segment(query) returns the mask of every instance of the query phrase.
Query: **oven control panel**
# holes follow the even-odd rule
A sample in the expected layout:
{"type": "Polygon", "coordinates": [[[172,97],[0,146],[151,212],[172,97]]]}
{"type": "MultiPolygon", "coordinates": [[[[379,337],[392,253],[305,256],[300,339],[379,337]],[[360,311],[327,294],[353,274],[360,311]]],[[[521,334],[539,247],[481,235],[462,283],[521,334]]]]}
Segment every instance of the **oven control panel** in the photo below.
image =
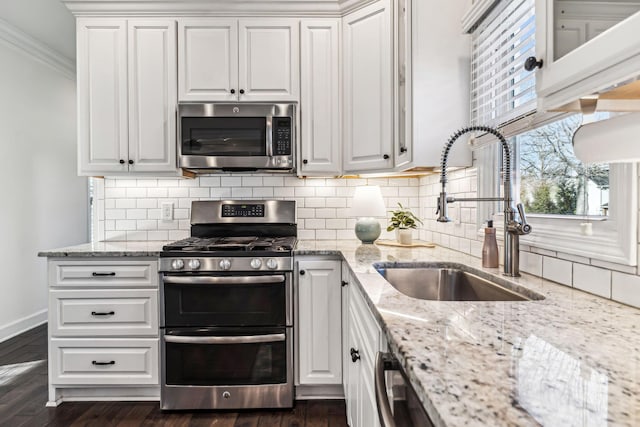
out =
{"type": "Polygon", "coordinates": [[[264,204],[222,204],[222,217],[265,217],[265,208],[264,204]]]}
{"type": "Polygon", "coordinates": [[[160,271],[169,272],[179,272],[200,271],[204,272],[211,271],[229,271],[233,272],[244,271],[291,271],[293,268],[293,261],[291,257],[270,257],[266,258],[254,257],[242,257],[220,258],[207,257],[201,258],[160,258],[160,271]]]}

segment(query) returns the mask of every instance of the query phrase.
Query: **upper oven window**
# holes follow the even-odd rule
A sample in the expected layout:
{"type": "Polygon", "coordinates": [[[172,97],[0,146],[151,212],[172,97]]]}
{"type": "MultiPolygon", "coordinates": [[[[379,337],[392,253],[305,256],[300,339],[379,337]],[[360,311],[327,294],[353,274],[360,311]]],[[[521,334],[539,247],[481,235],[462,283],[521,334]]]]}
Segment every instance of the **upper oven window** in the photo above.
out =
{"type": "Polygon", "coordinates": [[[220,276],[216,277],[200,276],[189,276],[190,284],[176,283],[172,276],[165,276],[163,280],[164,288],[165,323],[167,327],[189,327],[216,326],[220,327],[237,326],[284,326],[286,322],[286,280],[284,275],[274,275],[272,276],[248,276],[244,277],[220,276]]]}
{"type": "Polygon", "coordinates": [[[213,156],[266,156],[266,118],[262,117],[183,117],[181,122],[182,132],[182,155],[213,156]]]}

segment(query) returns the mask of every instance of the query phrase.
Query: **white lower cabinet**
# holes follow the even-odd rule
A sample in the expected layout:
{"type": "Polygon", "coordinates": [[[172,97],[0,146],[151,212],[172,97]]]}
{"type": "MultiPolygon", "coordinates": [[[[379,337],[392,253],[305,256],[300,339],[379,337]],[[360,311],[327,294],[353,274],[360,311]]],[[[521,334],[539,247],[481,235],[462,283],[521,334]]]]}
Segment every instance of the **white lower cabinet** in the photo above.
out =
{"type": "Polygon", "coordinates": [[[343,332],[345,341],[347,345],[343,350],[343,357],[345,381],[344,385],[348,424],[352,427],[378,427],[379,425],[374,385],[374,370],[376,353],[386,346],[377,322],[368,307],[355,282],[355,278],[351,275],[348,282],[348,291],[343,292],[343,304],[348,304],[348,314],[343,321],[343,332]]]}
{"type": "Polygon", "coordinates": [[[104,258],[48,259],[49,295],[49,406],[54,406],[66,400],[159,400],[159,323],[157,259],[148,258],[134,259],[130,258],[104,258]]]}
{"type": "Polygon", "coordinates": [[[299,257],[296,262],[297,280],[297,311],[296,326],[298,333],[296,358],[298,377],[296,383],[300,385],[334,385],[341,386],[342,382],[341,339],[342,317],[341,300],[341,262],[337,260],[323,259],[316,257],[299,257]]]}

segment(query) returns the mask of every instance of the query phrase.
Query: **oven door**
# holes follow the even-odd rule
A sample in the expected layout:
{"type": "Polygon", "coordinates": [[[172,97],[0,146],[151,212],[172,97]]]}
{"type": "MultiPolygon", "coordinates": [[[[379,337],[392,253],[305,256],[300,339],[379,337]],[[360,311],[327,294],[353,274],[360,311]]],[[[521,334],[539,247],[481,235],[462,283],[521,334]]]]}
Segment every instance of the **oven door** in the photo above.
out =
{"type": "Polygon", "coordinates": [[[211,326],[222,327],[231,327],[244,326],[255,327],[292,326],[292,287],[291,272],[273,274],[209,275],[163,275],[163,284],[162,301],[164,308],[162,312],[161,325],[170,328],[211,326]]]}
{"type": "Polygon", "coordinates": [[[162,337],[162,376],[161,409],[223,409],[291,407],[293,402],[292,327],[284,328],[200,328],[166,329],[162,337]]]}

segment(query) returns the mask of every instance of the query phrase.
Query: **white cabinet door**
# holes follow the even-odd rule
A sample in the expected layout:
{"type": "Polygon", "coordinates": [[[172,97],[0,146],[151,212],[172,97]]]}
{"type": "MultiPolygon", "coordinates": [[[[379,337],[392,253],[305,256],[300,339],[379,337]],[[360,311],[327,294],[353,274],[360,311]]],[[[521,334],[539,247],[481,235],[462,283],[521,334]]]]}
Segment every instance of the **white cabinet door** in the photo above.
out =
{"type": "Polygon", "coordinates": [[[637,32],[640,27],[640,13],[638,5],[626,2],[574,2],[558,0],[535,0],[536,20],[536,58],[543,60],[542,67],[536,70],[536,90],[538,97],[538,111],[546,111],[562,107],[582,97],[596,93],[636,77],[640,74],[640,39],[637,32]]]}
{"type": "Polygon", "coordinates": [[[128,21],[129,93],[129,167],[130,172],[151,172],[174,171],[176,167],[176,124],[177,85],[176,65],[177,57],[176,36],[176,23],[172,20],[148,21],[128,21]]]}
{"type": "Polygon", "coordinates": [[[237,19],[183,19],[178,22],[178,77],[179,93],[178,97],[180,101],[236,101],[238,93],[238,40],[237,19]]]}
{"type": "Polygon", "coordinates": [[[297,101],[299,96],[299,19],[240,19],[239,24],[239,101],[297,101]]]}
{"type": "Polygon", "coordinates": [[[297,326],[299,333],[298,352],[300,384],[342,384],[341,333],[341,265],[340,261],[324,260],[299,260],[298,265],[298,313],[297,326]]]}
{"type": "Polygon", "coordinates": [[[389,0],[382,0],[343,17],[344,56],[343,60],[344,68],[344,172],[353,172],[391,168],[393,164],[393,127],[392,76],[391,23],[392,14],[389,0]]]}
{"type": "Polygon", "coordinates": [[[125,20],[117,19],[77,19],[77,78],[78,100],[78,171],[81,176],[107,172],[126,172],[128,168],[127,64],[127,29],[125,20]]]}
{"type": "Polygon", "coordinates": [[[325,19],[323,20],[303,20],[301,26],[301,71],[302,81],[300,105],[301,131],[301,163],[298,170],[300,175],[321,174],[337,175],[341,174],[340,107],[339,19],[325,19]]]}

